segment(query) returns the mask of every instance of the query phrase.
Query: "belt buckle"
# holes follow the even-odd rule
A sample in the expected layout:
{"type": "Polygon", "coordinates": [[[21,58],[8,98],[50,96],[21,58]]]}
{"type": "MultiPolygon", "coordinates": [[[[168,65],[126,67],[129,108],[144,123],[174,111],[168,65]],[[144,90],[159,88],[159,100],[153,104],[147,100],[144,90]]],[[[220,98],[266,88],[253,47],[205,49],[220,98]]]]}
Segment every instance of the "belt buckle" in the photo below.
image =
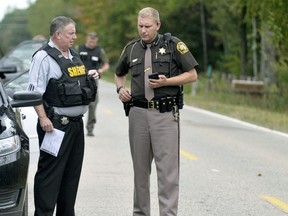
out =
{"type": "Polygon", "coordinates": [[[154,101],[150,100],[152,101],[148,101],[148,108],[150,109],[154,109],[155,107],[154,101]]]}
{"type": "Polygon", "coordinates": [[[64,116],[60,119],[61,124],[63,125],[67,125],[69,122],[69,121],[68,117],[64,116]]]}

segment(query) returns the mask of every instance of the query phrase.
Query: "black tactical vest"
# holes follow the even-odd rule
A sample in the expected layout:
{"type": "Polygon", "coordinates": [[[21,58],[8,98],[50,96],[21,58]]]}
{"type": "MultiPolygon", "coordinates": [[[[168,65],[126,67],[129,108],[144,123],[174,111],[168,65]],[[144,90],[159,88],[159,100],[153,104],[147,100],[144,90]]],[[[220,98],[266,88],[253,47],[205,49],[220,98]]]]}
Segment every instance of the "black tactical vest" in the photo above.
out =
{"type": "Polygon", "coordinates": [[[79,46],[79,55],[82,61],[86,67],[86,68],[88,71],[94,69],[98,70],[100,68],[101,62],[100,56],[101,54],[101,47],[97,45],[94,49],[90,49],[84,46],[84,44],[79,46]]]}
{"type": "Polygon", "coordinates": [[[43,48],[59,65],[62,71],[62,75],[60,79],[51,78],[48,83],[46,90],[42,98],[51,106],[62,107],[67,107],[83,105],[87,105],[91,102],[95,100],[97,89],[94,78],[87,75],[85,67],[75,51],[71,48],[70,51],[73,57],[71,62],[71,59],[66,59],[61,53],[58,49],[50,47],[49,44],[43,48]]]}

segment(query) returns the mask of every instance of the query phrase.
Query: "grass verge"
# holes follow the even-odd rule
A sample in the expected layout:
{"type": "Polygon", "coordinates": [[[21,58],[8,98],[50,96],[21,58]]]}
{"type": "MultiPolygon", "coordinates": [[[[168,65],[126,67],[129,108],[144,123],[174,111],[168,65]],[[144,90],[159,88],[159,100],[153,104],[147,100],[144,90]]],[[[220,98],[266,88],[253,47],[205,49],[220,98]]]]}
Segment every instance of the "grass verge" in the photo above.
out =
{"type": "Polygon", "coordinates": [[[188,92],[186,87],[185,97],[185,101],[187,105],[189,105],[207,110],[227,116],[231,117],[260,126],[279,131],[286,133],[288,133],[288,109],[285,108],[285,101],[281,101],[277,99],[271,97],[255,95],[244,94],[238,94],[227,90],[223,92],[223,87],[221,91],[216,89],[208,91],[202,86],[198,90],[197,94],[192,96],[191,91],[191,87],[188,86],[188,92]]]}
{"type": "MultiPolygon", "coordinates": [[[[274,98],[262,97],[250,95],[241,95],[231,92],[228,85],[222,83],[222,86],[214,85],[214,89],[207,91],[205,80],[198,83],[197,87],[197,91],[196,95],[192,94],[192,85],[188,85],[184,86],[185,94],[185,104],[234,118],[250,123],[260,126],[286,133],[288,133],[288,111],[285,107],[286,102],[284,101],[279,102],[279,100],[274,98]]],[[[114,82],[114,75],[112,71],[108,71],[102,78],[108,81],[114,82]]]]}

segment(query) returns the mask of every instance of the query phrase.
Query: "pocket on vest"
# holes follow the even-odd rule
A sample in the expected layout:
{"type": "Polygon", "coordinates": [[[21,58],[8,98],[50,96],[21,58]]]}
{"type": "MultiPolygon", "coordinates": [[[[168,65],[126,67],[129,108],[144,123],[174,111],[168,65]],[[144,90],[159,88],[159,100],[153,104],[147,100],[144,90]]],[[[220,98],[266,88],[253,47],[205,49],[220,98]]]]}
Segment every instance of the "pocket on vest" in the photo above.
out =
{"type": "Polygon", "coordinates": [[[75,82],[71,83],[63,83],[59,84],[58,88],[59,92],[60,99],[63,104],[69,106],[82,105],[82,91],[80,86],[78,82],[75,82]]]}
{"type": "MultiPolygon", "coordinates": [[[[83,101],[83,104],[87,105],[88,104],[93,100],[93,95],[91,89],[87,87],[83,87],[85,88],[82,88],[83,98],[82,97],[83,101]]],[[[95,101],[95,98],[94,99],[95,101]]]]}
{"type": "MultiPolygon", "coordinates": [[[[95,101],[97,92],[97,86],[94,78],[92,77],[88,77],[87,81],[88,89],[89,89],[91,93],[91,97],[89,102],[94,101],[95,101]]],[[[86,98],[85,95],[84,98],[86,98]]]]}

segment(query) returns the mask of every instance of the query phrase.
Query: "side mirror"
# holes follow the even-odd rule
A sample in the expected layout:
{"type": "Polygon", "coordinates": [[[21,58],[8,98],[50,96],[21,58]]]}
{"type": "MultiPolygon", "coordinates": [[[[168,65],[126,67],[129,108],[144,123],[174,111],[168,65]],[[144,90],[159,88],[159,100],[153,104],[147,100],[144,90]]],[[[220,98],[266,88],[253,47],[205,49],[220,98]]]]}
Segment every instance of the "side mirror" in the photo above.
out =
{"type": "Polygon", "coordinates": [[[17,71],[17,66],[11,65],[9,66],[4,66],[0,67],[0,73],[16,73],[17,71]]]}
{"type": "Polygon", "coordinates": [[[42,99],[42,94],[41,96],[40,92],[34,91],[16,91],[13,95],[13,97],[11,101],[10,102],[13,108],[14,107],[21,107],[36,106],[42,104],[43,100],[42,99]]]}

